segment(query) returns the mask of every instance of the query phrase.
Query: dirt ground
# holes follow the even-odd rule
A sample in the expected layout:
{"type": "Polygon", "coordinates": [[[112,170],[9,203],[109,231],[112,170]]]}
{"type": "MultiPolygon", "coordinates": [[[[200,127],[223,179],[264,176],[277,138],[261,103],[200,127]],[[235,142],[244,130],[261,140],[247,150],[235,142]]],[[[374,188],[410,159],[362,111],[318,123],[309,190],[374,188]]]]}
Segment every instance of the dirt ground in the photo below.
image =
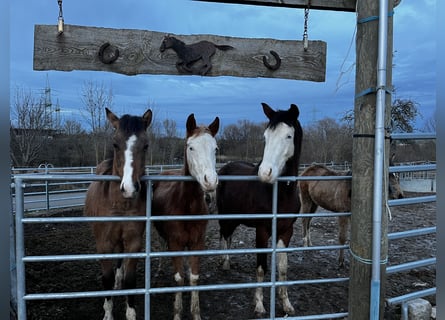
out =
{"type": "MultiPolygon", "coordinates": [[[[69,292],[101,290],[100,269],[98,261],[26,263],[26,293],[69,292]]],[[[95,246],[89,226],[83,223],[68,223],[66,224],[29,224],[25,226],[26,255],[34,255],[95,253],[95,246]]],[[[348,312],[348,281],[331,284],[310,284],[289,286],[289,296],[298,316],[314,314],[348,312]]],[[[27,313],[30,320],[57,319],[70,320],[103,319],[103,298],[87,298],[44,301],[27,301],[27,313]]],[[[226,290],[200,292],[201,319],[246,319],[253,318],[253,289],[226,290]]],[[[297,252],[289,254],[288,280],[293,280],[348,277],[350,256],[346,251],[346,267],[339,268],[337,262],[338,251],[324,250],[323,251],[297,252]]],[[[205,256],[201,258],[200,284],[255,282],[255,256],[243,254],[231,256],[232,269],[228,271],[221,270],[220,256],[205,256]]],[[[432,226],[436,226],[436,202],[391,208],[392,218],[389,224],[389,232],[393,232],[432,226]]],[[[391,241],[389,245],[389,257],[388,266],[436,256],[436,236],[430,235],[391,241]]],[[[386,297],[392,297],[435,286],[435,266],[430,266],[387,276],[386,297]]],[[[313,245],[337,244],[337,218],[313,218],[311,227],[313,245]]],[[[172,319],[173,293],[151,295],[151,319],[172,319]]],[[[151,278],[152,287],[175,286],[169,259],[164,257],[162,272],[152,272],[151,278]]],[[[233,248],[254,247],[254,230],[240,226],[234,233],[233,248]]],[[[217,221],[211,221],[208,226],[207,245],[208,249],[219,249],[219,230],[217,221]]],[[[302,246],[301,229],[301,220],[296,220],[294,234],[290,246],[296,247],[302,246]]],[[[124,298],[119,296],[115,301],[115,319],[125,319],[124,298]]],[[[385,307],[385,319],[400,319],[400,306],[385,307]]],[[[144,288],[144,262],[140,261],[138,268],[138,288],[144,288]]],[[[143,319],[144,296],[137,296],[137,305],[138,319],[143,319]]],[[[189,310],[189,293],[184,293],[184,319],[190,319],[189,310]]],[[[55,215],[78,216],[83,213],[79,210],[58,213],[55,215]]],[[[265,308],[269,311],[269,289],[264,289],[265,308]]],[[[278,301],[276,307],[277,317],[285,316],[278,301]]],[[[152,270],[157,271],[159,259],[152,258],[152,270]]],[[[152,246],[154,251],[160,251],[155,236],[152,246]]],[[[436,304],[435,297],[427,297],[432,304],[436,304]]],[[[407,194],[414,197],[419,194],[407,194]]]]}

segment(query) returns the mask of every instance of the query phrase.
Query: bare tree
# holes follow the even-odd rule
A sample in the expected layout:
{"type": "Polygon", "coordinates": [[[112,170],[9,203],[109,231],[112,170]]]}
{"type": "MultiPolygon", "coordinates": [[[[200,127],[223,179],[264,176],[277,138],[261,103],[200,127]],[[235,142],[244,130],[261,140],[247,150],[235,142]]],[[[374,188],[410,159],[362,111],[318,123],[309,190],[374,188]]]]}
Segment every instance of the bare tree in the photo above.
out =
{"type": "MultiPolygon", "coordinates": [[[[391,107],[391,132],[405,132],[409,133],[414,131],[414,125],[417,117],[421,115],[418,110],[418,103],[412,100],[408,99],[398,99],[393,100],[391,107]]],[[[343,121],[352,126],[354,119],[354,114],[353,110],[348,110],[345,114],[341,119],[343,121]]]]}
{"type": "Polygon", "coordinates": [[[13,103],[11,110],[11,120],[10,128],[11,140],[10,153],[12,161],[15,166],[28,166],[35,165],[41,156],[43,148],[53,133],[50,120],[46,113],[45,105],[41,99],[34,97],[31,91],[23,88],[16,88],[13,103]]]}
{"type": "Polygon", "coordinates": [[[86,119],[91,129],[95,151],[96,163],[98,163],[106,157],[107,151],[107,130],[110,130],[110,126],[106,120],[105,107],[111,108],[113,97],[112,89],[105,86],[104,83],[93,83],[91,80],[83,83],[81,94],[81,99],[84,105],[84,108],[87,114],[86,119]]]}

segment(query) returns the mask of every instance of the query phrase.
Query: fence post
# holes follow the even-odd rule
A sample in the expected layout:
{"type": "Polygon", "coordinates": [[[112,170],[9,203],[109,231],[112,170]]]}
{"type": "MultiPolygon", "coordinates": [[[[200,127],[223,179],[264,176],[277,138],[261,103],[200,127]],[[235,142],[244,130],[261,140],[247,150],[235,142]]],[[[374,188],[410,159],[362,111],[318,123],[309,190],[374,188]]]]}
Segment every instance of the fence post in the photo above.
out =
{"type": "MultiPolygon", "coordinates": [[[[356,76],[354,110],[353,161],[352,163],[351,226],[350,247],[351,251],[349,297],[349,319],[369,320],[371,304],[372,248],[374,165],[375,152],[374,154],[376,118],[376,97],[378,49],[379,1],[371,0],[357,1],[356,68],[356,76]]],[[[381,260],[385,261],[388,252],[387,231],[387,217],[384,205],[387,187],[385,178],[382,190],[384,196],[382,200],[381,231],[381,260]]],[[[392,62],[392,19],[388,18],[387,57],[387,83],[389,87],[392,82],[391,66],[392,62]]],[[[385,291],[384,279],[385,275],[386,263],[380,263],[380,270],[381,287],[380,294],[379,318],[383,318],[383,299],[385,291]]],[[[387,177],[388,173],[389,153],[389,141],[385,139],[385,154],[383,176],[387,177]]],[[[391,99],[386,99],[385,127],[389,127],[391,99]]],[[[389,12],[392,12],[393,1],[389,1],[389,12]]]]}

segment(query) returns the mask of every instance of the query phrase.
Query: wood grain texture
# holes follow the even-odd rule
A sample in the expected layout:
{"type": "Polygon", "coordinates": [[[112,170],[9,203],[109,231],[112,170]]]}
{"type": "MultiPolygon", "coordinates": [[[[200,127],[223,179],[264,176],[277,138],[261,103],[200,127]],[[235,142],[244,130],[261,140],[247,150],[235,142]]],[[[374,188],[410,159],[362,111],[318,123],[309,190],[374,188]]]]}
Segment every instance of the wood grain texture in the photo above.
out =
{"type": "MultiPolygon", "coordinates": [[[[128,75],[147,74],[190,75],[190,73],[179,72],[176,67],[177,54],[170,48],[161,54],[159,49],[165,33],[151,31],[128,29],[116,29],[70,25],[66,25],[63,33],[58,35],[56,25],[36,25],[34,36],[34,70],[57,70],[61,71],[84,70],[107,71],[128,75]],[[101,46],[107,42],[119,51],[119,57],[112,63],[107,64],[100,61],[98,52],[101,46]]],[[[322,41],[309,41],[308,51],[303,51],[303,42],[292,40],[279,40],[263,38],[241,38],[210,35],[173,35],[187,44],[191,44],[203,40],[207,40],[219,45],[229,45],[235,48],[227,51],[217,50],[211,60],[213,67],[205,76],[223,76],[280,78],[321,82],[325,81],[326,65],[326,43],[322,41]],[[263,65],[263,55],[267,56],[271,64],[276,63],[270,53],[270,49],[277,52],[281,59],[281,67],[275,71],[270,70],[263,65]]]]}

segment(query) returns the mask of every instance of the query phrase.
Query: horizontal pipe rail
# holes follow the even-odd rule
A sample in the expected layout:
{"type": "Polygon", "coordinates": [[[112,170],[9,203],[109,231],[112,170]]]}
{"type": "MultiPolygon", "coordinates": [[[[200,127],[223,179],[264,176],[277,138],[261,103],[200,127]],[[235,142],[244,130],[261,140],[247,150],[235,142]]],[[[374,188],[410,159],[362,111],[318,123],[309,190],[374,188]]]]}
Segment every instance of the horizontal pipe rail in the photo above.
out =
{"type": "MultiPolygon", "coordinates": [[[[257,214],[241,213],[239,214],[218,214],[198,215],[186,216],[182,215],[160,216],[134,216],[130,217],[120,216],[73,217],[36,217],[22,218],[21,221],[28,224],[37,223],[55,223],[90,222],[108,222],[131,221],[181,221],[204,220],[216,220],[239,219],[271,219],[275,216],[271,213],[257,214]]],[[[281,213],[277,214],[277,219],[294,218],[323,217],[351,216],[351,212],[341,212],[339,213],[327,212],[321,213],[281,213]]]]}
{"type": "Polygon", "coordinates": [[[391,134],[391,139],[396,140],[415,140],[432,139],[436,139],[436,134],[435,132],[432,132],[428,133],[395,133],[391,134]]]}
{"type": "Polygon", "coordinates": [[[425,259],[406,263],[392,266],[388,266],[386,269],[386,274],[391,274],[399,272],[407,271],[418,268],[430,266],[436,264],[436,258],[427,258],[429,259],[425,259]]]}
{"type": "Polygon", "coordinates": [[[390,166],[389,168],[389,172],[391,173],[406,172],[425,171],[432,171],[436,170],[436,164],[425,164],[423,165],[410,165],[390,166]]]}
{"type": "Polygon", "coordinates": [[[388,240],[393,240],[405,238],[410,237],[421,236],[436,233],[436,228],[435,226],[433,227],[428,227],[410,230],[398,232],[390,233],[388,235],[388,240]]]}
{"type": "Polygon", "coordinates": [[[246,283],[218,284],[187,286],[183,286],[161,287],[145,289],[146,288],[134,289],[106,290],[97,291],[77,292],[41,293],[28,294],[23,297],[26,300],[61,299],[99,297],[108,296],[135,295],[141,295],[146,294],[147,290],[151,294],[156,294],[180,292],[201,291],[229,290],[240,289],[248,289],[261,287],[284,286],[290,286],[310,284],[325,284],[346,282],[350,279],[346,277],[344,278],[309,279],[303,280],[281,281],[250,282],[246,283]]]}
{"type": "Polygon", "coordinates": [[[425,196],[406,198],[389,200],[387,201],[389,206],[395,206],[408,205],[415,204],[432,202],[436,202],[436,195],[433,195],[429,196],[425,196]]]}
{"type": "Polygon", "coordinates": [[[196,251],[189,250],[187,251],[167,251],[151,252],[148,254],[144,252],[132,253],[120,253],[98,254],[77,254],[67,255],[25,256],[21,259],[25,262],[39,262],[62,261],[98,260],[103,259],[141,258],[151,257],[158,258],[162,257],[193,256],[219,255],[232,254],[247,254],[270,253],[274,252],[279,253],[290,253],[304,251],[313,251],[330,250],[349,249],[348,245],[328,245],[324,246],[320,246],[283,248],[252,248],[230,249],[194,250],[196,251]]]}
{"type": "Polygon", "coordinates": [[[431,288],[418,291],[400,296],[386,299],[386,303],[389,305],[393,305],[402,303],[408,301],[436,294],[436,287],[432,288],[431,288]]]}

